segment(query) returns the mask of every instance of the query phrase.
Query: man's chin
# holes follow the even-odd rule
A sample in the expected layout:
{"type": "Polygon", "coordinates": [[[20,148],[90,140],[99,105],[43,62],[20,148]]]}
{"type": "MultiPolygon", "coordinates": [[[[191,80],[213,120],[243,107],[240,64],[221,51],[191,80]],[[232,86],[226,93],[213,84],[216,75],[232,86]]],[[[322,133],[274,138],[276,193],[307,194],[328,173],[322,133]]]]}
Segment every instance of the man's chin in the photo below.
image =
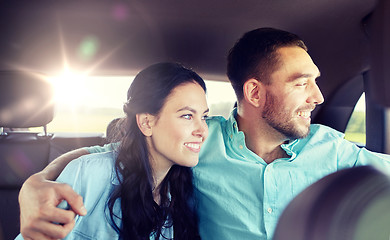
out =
{"type": "Polygon", "coordinates": [[[298,134],[297,139],[300,139],[305,138],[309,135],[310,131],[310,125],[308,126],[298,134]]]}
{"type": "Polygon", "coordinates": [[[310,125],[304,128],[302,127],[299,129],[296,128],[296,129],[288,134],[285,135],[287,135],[286,137],[290,140],[302,139],[307,137],[309,135],[310,131],[310,125]]]}

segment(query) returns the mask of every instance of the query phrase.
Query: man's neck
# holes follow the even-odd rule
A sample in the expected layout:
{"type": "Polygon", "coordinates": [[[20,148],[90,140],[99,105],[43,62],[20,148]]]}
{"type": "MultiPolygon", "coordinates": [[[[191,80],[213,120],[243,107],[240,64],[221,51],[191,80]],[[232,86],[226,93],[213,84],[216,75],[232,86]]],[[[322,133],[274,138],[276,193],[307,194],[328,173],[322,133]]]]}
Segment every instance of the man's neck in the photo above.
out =
{"type": "Polygon", "coordinates": [[[265,123],[263,124],[259,122],[252,121],[252,119],[243,117],[238,114],[236,118],[238,125],[240,131],[244,132],[245,136],[245,141],[248,148],[264,160],[268,164],[272,162],[277,159],[282,158],[288,157],[287,153],[280,146],[287,141],[284,136],[270,129],[265,123]]]}

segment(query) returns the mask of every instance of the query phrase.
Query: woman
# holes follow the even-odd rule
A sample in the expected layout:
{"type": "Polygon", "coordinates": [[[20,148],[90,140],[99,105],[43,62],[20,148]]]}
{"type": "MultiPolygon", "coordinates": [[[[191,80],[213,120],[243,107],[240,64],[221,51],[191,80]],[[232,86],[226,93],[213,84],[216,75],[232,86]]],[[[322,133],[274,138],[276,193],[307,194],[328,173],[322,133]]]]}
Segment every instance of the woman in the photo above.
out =
{"type": "Polygon", "coordinates": [[[124,104],[125,120],[120,126],[124,127],[126,131],[116,151],[98,154],[92,154],[84,156],[70,163],[56,181],[69,183],[83,198],[88,214],[83,217],[76,217],[76,226],[65,239],[199,239],[198,227],[194,201],[192,197],[192,172],[190,168],[197,164],[200,148],[208,133],[206,121],[208,110],[205,94],[206,89],[204,81],[194,72],[178,64],[172,63],[159,63],[146,68],[136,76],[128,91],[128,101],[124,104]]]}

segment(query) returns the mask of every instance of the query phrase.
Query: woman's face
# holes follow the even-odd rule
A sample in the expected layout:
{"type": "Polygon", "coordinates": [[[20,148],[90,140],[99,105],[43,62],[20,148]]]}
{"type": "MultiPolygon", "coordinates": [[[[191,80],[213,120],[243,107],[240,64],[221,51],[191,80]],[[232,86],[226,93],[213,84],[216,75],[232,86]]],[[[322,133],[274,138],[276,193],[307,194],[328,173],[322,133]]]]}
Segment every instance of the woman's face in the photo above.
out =
{"type": "Polygon", "coordinates": [[[164,169],[169,169],[172,165],[176,164],[189,167],[193,167],[198,163],[198,159],[201,146],[208,135],[208,128],[205,120],[209,111],[204,90],[200,85],[194,82],[190,82],[179,85],[175,88],[168,97],[158,116],[153,117],[150,123],[151,132],[151,136],[147,138],[154,168],[164,169]]]}

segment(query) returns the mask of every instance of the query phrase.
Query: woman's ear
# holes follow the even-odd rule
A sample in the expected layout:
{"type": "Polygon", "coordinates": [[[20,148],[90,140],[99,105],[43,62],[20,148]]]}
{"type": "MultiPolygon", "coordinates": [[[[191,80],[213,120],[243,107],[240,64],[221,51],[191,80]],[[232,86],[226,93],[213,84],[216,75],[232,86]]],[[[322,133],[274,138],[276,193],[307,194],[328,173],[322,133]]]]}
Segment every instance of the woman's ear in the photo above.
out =
{"type": "Polygon", "coordinates": [[[261,105],[262,97],[262,86],[261,82],[257,80],[252,78],[252,79],[247,80],[244,84],[243,88],[243,92],[245,100],[250,104],[255,107],[259,107],[261,105]]]}
{"type": "Polygon", "coordinates": [[[146,113],[139,113],[141,114],[136,114],[136,119],[138,127],[142,133],[146,136],[152,136],[152,121],[154,120],[154,116],[146,113]]]}

